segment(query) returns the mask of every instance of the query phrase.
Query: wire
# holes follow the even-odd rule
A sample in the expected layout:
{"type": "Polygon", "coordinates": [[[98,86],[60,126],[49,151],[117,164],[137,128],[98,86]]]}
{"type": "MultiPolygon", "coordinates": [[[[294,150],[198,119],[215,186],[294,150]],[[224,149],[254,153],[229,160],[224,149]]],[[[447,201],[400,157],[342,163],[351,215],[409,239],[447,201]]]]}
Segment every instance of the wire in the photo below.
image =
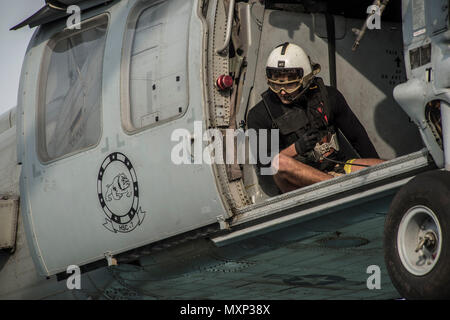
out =
{"type": "Polygon", "coordinates": [[[369,165],[357,164],[353,163],[349,164],[345,162],[335,160],[331,159],[328,158],[323,156],[324,159],[329,161],[332,162],[339,164],[348,165],[346,164],[353,166],[368,167],[372,167],[369,165]]]}

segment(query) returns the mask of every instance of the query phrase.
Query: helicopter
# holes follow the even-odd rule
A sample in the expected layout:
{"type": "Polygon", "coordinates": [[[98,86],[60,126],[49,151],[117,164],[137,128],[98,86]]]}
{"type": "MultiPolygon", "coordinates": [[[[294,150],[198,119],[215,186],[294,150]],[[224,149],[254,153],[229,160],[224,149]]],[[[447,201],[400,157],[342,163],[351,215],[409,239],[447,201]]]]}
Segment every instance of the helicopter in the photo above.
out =
{"type": "MultiPolygon", "coordinates": [[[[450,155],[449,0],[358,1],[160,0],[46,0],[42,10],[11,29],[37,26],[26,52],[21,73],[17,107],[0,116],[0,299],[396,299],[450,298],[450,273],[447,267],[450,257],[450,155]],[[246,118],[267,88],[264,64],[271,50],[284,41],[300,44],[321,66],[320,75],[326,84],[338,88],[362,123],[380,156],[387,162],[283,194],[259,175],[254,164],[201,162],[175,163],[171,157],[177,142],[189,147],[208,144],[195,128],[247,131],[246,118]],[[170,136],[180,127],[188,133],[186,138],[175,142],[170,136]],[[378,18],[380,29],[367,27],[378,18]]],[[[237,150],[233,142],[226,141],[228,149],[237,150]]]]}

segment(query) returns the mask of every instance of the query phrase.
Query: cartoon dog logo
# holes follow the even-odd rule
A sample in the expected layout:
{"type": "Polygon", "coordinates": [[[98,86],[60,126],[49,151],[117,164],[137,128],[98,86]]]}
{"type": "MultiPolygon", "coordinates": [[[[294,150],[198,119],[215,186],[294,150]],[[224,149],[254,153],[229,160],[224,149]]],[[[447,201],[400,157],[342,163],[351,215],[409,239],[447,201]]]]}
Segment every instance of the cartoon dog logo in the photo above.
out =
{"type": "Polygon", "coordinates": [[[105,215],[105,219],[103,226],[110,231],[116,233],[126,233],[132,231],[143,223],[146,213],[141,208],[139,201],[139,187],[136,172],[129,158],[121,152],[113,152],[105,158],[100,167],[97,178],[97,194],[100,206],[105,215]]]}
{"type": "Polygon", "coordinates": [[[107,201],[112,201],[112,197],[116,200],[120,200],[124,194],[129,198],[132,194],[131,185],[129,180],[124,173],[121,173],[114,177],[114,178],[112,183],[107,185],[107,190],[105,195],[107,201]]]}

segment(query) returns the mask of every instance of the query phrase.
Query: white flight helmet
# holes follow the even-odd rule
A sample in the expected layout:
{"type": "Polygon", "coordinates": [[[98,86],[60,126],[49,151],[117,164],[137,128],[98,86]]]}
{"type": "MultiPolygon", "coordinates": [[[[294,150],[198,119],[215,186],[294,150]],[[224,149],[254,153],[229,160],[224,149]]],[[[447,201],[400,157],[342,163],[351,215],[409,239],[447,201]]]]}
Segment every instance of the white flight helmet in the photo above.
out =
{"type": "Polygon", "coordinates": [[[276,47],[269,55],[266,66],[266,74],[269,87],[273,92],[278,93],[282,90],[289,94],[292,94],[303,86],[303,90],[302,90],[292,98],[294,99],[300,96],[310,85],[314,77],[320,70],[320,65],[316,64],[312,64],[308,56],[302,48],[292,43],[287,42],[276,47]]]}

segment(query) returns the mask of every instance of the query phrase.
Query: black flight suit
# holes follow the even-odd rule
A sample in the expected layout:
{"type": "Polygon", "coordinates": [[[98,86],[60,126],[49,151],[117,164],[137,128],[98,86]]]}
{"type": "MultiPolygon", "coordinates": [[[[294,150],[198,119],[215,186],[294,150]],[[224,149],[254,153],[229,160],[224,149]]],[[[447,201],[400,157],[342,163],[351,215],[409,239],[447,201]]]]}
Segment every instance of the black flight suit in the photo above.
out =
{"type": "MultiPolygon", "coordinates": [[[[335,87],[325,86],[322,84],[321,89],[327,91],[328,116],[324,116],[328,125],[336,129],[340,129],[349,142],[362,158],[379,158],[379,157],[364,128],[350,108],[342,94],[335,87]]],[[[251,109],[248,115],[247,123],[248,127],[256,130],[257,134],[259,129],[272,129],[277,127],[272,120],[274,113],[270,116],[262,99],[256,106],[251,109]]],[[[290,105],[284,105],[279,99],[277,95],[268,89],[266,96],[272,106],[271,110],[279,108],[278,115],[294,110],[291,108],[300,108],[304,110],[314,109],[321,106],[312,106],[308,101],[311,96],[309,91],[313,92],[314,90],[308,90],[299,98],[290,105]]],[[[296,142],[298,135],[294,134],[283,135],[280,127],[279,152],[296,142]]],[[[331,171],[335,164],[323,159],[322,163],[312,162],[304,162],[309,165],[323,171],[331,171]]],[[[344,154],[335,152],[329,158],[341,161],[345,161],[351,158],[344,154]]],[[[306,112],[309,121],[317,121],[310,117],[310,114],[317,114],[316,109],[310,112],[306,112]]],[[[270,156],[270,134],[268,134],[267,149],[268,147],[267,155],[270,156]]],[[[261,165],[258,155],[258,167],[267,167],[271,164],[261,165]]]]}

